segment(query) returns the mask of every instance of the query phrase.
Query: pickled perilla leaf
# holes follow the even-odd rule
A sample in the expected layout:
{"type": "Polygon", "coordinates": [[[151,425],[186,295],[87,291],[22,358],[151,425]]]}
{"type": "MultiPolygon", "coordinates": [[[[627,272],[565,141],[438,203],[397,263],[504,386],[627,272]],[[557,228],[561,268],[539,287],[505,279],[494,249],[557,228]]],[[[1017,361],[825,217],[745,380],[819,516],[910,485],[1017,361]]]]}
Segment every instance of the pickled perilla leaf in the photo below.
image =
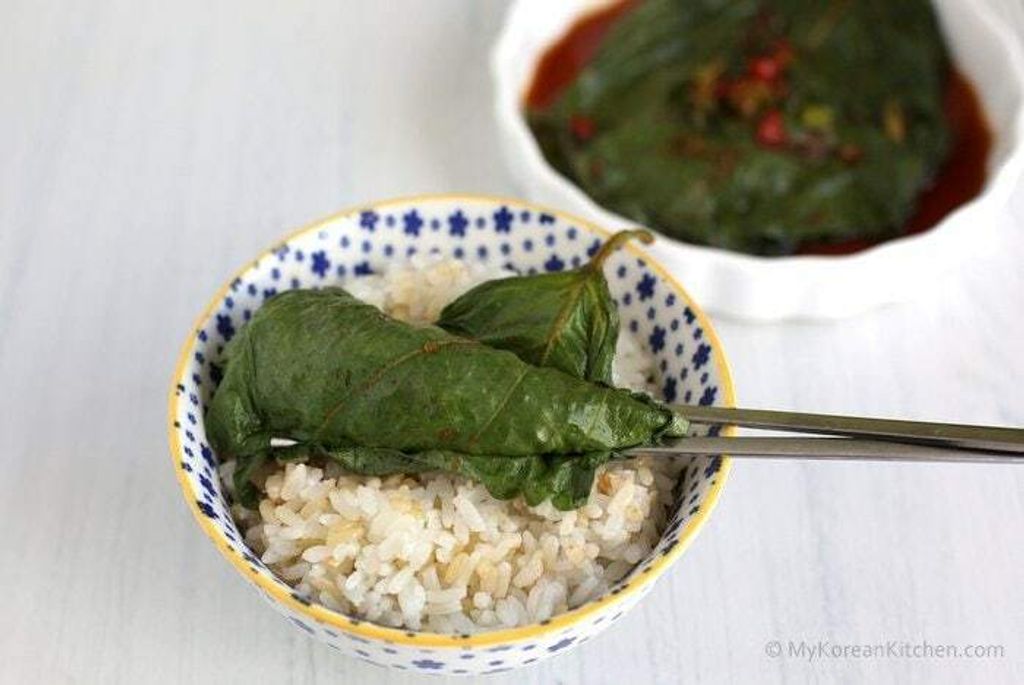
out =
{"type": "Polygon", "coordinates": [[[491,347],[511,351],[530,364],[557,369],[576,377],[610,385],[612,365],[619,331],[618,311],[602,271],[606,258],[628,240],[636,238],[648,244],[654,238],[647,230],[621,231],[608,240],[586,265],[573,270],[522,277],[516,276],[486,282],[470,290],[446,306],[441,313],[437,325],[454,334],[477,340],[491,347]]]}
{"type": "Polygon", "coordinates": [[[549,106],[529,111],[529,124],[549,163],[602,206],[680,240],[758,255],[790,254],[807,245],[837,243],[855,239],[883,240],[900,234],[921,192],[928,188],[949,150],[950,130],[942,105],[950,64],[930,0],[644,0],[614,21],[593,58],[549,106]]]}
{"type": "Polygon", "coordinates": [[[582,506],[589,496],[597,467],[609,460],[611,452],[599,452],[570,456],[493,457],[486,455],[467,455],[442,450],[408,453],[386,448],[362,447],[324,449],[313,446],[298,446],[289,449],[287,459],[275,454],[279,461],[319,458],[333,460],[350,472],[370,476],[386,476],[399,473],[412,474],[441,471],[459,474],[482,483],[492,496],[502,500],[522,496],[528,505],[533,506],[549,499],[557,509],[570,510],[582,506]]]}
{"type": "Polygon", "coordinates": [[[641,395],[584,381],[559,371],[527,364],[511,352],[498,350],[432,326],[417,327],[395,320],[339,288],[289,291],[270,299],[230,343],[224,379],[215,393],[205,422],[211,445],[220,455],[238,457],[236,488],[241,502],[251,506],[257,495],[247,477],[256,461],[272,456],[271,437],[296,441],[296,449],[327,454],[358,473],[415,472],[440,468],[477,478],[499,498],[523,494],[536,503],[550,496],[557,507],[576,507],[587,497],[595,466],[615,451],[685,434],[686,423],[665,407],[641,395]]]}

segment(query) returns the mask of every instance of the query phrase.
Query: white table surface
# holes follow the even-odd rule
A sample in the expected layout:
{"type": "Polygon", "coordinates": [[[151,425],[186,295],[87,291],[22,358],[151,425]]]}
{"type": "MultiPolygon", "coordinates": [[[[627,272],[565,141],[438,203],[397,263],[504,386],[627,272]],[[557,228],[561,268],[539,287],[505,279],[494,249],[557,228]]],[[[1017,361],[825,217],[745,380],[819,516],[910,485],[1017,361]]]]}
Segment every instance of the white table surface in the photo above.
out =
{"type": "MultiPolygon", "coordinates": [[[[446,191],[514,194],[500,161],[491,120],[486,57],[504,6],[486,2],[250,2],[123,0],[95,2],[5,1],[0,8],[0,517],[0,682],[376,683],[413,680],[348,659],[303,636],[269,610],[205,540],[184,505],[167,458],[164,397],[178,346],[200,307],[228,274],[287,229],[351,204],[394,195],[446,191]]],[[[1024,467],[737,463],[719,507],[698,541],[635,612],[586,646],[537,667],[492,679],[494,683],[733,682],[1024,682],[1024,467]],[[845,643],[912,642],[1002,644],[1006,656],[992,659],[771,659],[764,654],[767,640],[845,643]]],[[[935,285],[930,298],[841,322],[763,325],[717,322],[745,405],[1024,425],[1024,221],[1006,221],[997,248],[935,285]]],[[[1024,192],[1014,210],[1024,218],[1024,192]]]]}

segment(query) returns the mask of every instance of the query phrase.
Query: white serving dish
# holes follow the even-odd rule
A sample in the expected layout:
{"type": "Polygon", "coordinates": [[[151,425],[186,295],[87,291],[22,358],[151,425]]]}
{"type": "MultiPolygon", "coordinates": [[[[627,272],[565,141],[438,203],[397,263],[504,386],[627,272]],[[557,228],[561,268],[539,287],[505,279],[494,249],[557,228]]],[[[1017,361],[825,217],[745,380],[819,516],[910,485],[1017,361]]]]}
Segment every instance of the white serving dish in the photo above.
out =
{"type": "MultiPolygon", "coordinates": [[[[713,248],[690,245],[665,237],[650,251],[686,282],[696,299],[713,312],[738,318],[759,320],[840,318],[919,295],[957,263],[990,250],[1008,198],[1018,185],[1024,161],[1024,52],[1011,31],[999,22],[987,0],[935,0],[939,18],[955,63],[974,85],[986,111],[994,138],[988,166],[988,181],[982,194],[924,233],[892,240],[849,256],[756,257],[713,248]]],[[[613,3],[609,0],[517,0],[511,7],[492,55],[498,129],[507,162],[523,196],[588,218],[611,230],[636,223],[601,207],[546,162],[525,121],[521,104],[541,54],[583,15],[613,3]]]]}

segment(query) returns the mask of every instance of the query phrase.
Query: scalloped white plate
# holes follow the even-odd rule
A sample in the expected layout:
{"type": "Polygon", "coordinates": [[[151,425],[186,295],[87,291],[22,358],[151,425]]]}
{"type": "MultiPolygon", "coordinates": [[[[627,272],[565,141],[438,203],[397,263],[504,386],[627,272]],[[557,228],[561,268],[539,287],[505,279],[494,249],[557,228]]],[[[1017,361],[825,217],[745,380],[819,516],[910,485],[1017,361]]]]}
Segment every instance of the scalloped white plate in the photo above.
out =
{"type": "MultiPolygon", "coordinates": [[[[937,0],[936,6],[954,61],[977,87],[995,137],[989,164],[989,180],[981,196],[957,209],[933,229],[917,235],[892,240],[850,256],[758,257],[687,244],[664,237],[650,251],[685,281],[696,299],[713,312],[744,319],[835,318],[853,315],[884,304],[910,299],[920,294],[958,262],[985,254],[996,240],[997,220],[1019,179],[1024,160],[1024,53],[1010,30],[999,23],[986,1],[937,0]]],[[[540,55],[582,15],[612,3],[608,0],[518,0],[512,6],[491,57],[499,131],[508,166],[526,198],[582,215],[612,230],[635,223],[598,205],[546,162],[523,117],[521,103],[540,55]]]]}

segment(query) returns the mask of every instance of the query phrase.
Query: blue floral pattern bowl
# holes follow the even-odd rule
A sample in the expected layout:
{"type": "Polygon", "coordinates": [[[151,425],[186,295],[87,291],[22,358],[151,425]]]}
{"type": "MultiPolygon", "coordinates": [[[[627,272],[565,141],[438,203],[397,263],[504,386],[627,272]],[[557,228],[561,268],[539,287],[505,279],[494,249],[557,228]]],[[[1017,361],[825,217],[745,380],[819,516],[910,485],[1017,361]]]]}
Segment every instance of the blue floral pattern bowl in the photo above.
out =
{"type": "MultiPolygon", "coordinates": [[[[442,674],[477,674],[500,671],[535,662],[589,640],[633,607],[692,541],[714,507],[730,469],[727,456],[696,457],[680,476],[673,512],[656,548],[604,596],[536,625],[463,636],[407,631],[373,624],[310,602],[274,575],[246,545],[230,514],[226,493],[216,474],[217,457],[207,444],[203,422],[204,410],[220,377],[224,346],[266,300],[282,290],[345,283],[418,253],[438,253],[462,260],[490,261],[526,274],[564,270],[584,263],[610,234],[582,220],[516,200],[471,196],[431,196],[382,202],[349,210],[307,226],[258,257],[230,280],[207,306],[184,344],[174,375],[169,404],[169,437],[174,467],[184,495],[202,530],[240,574],[256,586],[271,605],[302,631],[349,655],[391,668],[442,674]]],[[[732,406],[733,390],[723,351],[707,319],[674,278],[635,245],[628,245],[609,259],[605,270],[624,325],[656,360],[660,395],[669,402],[732,406]]]]}

